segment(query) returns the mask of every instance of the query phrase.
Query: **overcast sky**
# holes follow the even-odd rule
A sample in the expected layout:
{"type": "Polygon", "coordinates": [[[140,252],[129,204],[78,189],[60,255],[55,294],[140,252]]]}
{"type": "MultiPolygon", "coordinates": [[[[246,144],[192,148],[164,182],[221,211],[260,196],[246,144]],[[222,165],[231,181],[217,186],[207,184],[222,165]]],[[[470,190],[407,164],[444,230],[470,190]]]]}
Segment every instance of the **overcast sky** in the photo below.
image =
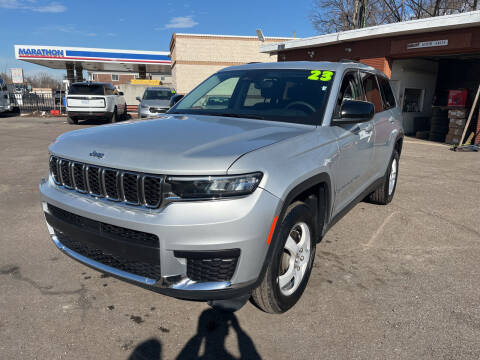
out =
{"type": "MultiPolygon", "coordinates": [[[[314,36],[315,32],[308,18],[312,5],[312,0],[298,0],[294,1],[278,0],[245,0],[241,1],[227,0],[148,0],[134,1],[104,0],[61,1],[37,0],[0,0],[0,17],[2,24],[0,34],[0,71],[7,67],[23,67],[26,73],[46,70],[40,66],[14,60],[14,44],[72,46],[159,51],[168,51],[172,32],[238,35],[255,35],[256,28],[261,28],[266,36],[292,36],[294,29],[298,37],[314,36]]],[[[58,76],[63,75],[63,71],[51,71],[58,76]]]]}

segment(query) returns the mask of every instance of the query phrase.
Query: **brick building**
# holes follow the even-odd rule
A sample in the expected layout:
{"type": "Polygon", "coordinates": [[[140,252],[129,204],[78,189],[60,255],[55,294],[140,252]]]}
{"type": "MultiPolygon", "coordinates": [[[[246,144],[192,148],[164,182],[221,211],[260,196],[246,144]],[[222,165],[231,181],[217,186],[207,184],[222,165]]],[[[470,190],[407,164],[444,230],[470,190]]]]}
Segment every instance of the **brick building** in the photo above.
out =
{"type": "Polygon", "coordinates": [[[237,36],[221,35],[189,34],[173,33],[170,43],[170,53],[172,65],[172,77],[178,93],[186,93],[193,89],[198,84],[217,71],[228,66],[239,65],[251,62],[273,62],[277,61],[277,56],[259,52],[261,45],[288,40],[291,38],[276,38],[266,37],[264,44],[255,36],[237,36]]]}
{"type": "MultiPolygon", "coordinates": [[[[391,82],[404,112],[404,126],[407,134],[416,134],[423,119],[432,117],[432,105],[439,108],[446,107],[449,90],[464,89],[468,91],[467,107],[472,104],[480,82],[480,10],[465,13],[377,26],[306,38],[274,43],[264,44],[261,49],[263,53],[278,56],[278,61],[337,61],[341,59],[349,59],[362,62],[382,71],[391,78],[391,82]]],[[[470,131],[480,130],[480,120],[470,131]]],[[[480,141],[480,134],[476,140],[480,141]]]]}
{"type": "MultiPolygon", "coordinates": [[[[109,72],[88,72],[88,78],[90,81],[105,82],[110,82],[116,86],[130,83],[131,80],[140,79],[139,73],[109,72]]],[[[147,73],[145,77],[146,79],[155,80],[159,80],[164,85],[172,85],[172,78],[171,74],[155,74],[147,73]]]]}

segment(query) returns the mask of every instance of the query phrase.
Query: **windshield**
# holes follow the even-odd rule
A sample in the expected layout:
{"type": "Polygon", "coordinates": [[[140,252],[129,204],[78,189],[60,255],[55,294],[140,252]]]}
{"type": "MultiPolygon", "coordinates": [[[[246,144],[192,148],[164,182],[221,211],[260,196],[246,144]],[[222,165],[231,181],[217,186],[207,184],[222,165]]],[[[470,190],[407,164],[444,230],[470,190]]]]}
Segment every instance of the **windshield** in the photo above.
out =
{"type": "Polygon", "coordinates": [[[145,91],[143,98],[143,100],[169,100],[172,96],[173,91],[169,89],[149,89],[145,91]]]}
{"type": "Polygon", "coordinates": [[[69,90],[69,94],[72,95],[104,95],[104,89],[103,85],[95,85],[89,84],[91,85],[81,84],[72,84],[69,90]]]}
{"type": "Polygon", "coordinates": [[[240,117],[316,125],[320,124],[334,75],[333,71],[309,70],[273,70],[248,70],[219,72],[209,78],[192,91],[171,109],[168,113],[179,113],[240,117]]]}

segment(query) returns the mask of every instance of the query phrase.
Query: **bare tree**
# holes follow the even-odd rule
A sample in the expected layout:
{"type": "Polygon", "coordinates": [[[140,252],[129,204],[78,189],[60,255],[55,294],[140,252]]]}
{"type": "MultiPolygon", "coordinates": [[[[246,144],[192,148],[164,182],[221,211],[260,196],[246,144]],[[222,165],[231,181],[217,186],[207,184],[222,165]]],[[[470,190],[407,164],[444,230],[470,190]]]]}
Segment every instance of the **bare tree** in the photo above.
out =
{"type": "Polygon", "coordinates": [[[478,9],[478,0],[315,0],[310,18],[313,25],[319,33],[328,33],[349,30],[357,28],[397,22],[430,17],[446,15],[471,11],[478,9]],[[364,21],[357,21],[355,12],[361,2],[365,4],[364,21]]]}
{"type": "Polygon", "coordinates": [[[50,75],[49,73],[45,72],[40,72],[36,74],[28,76],[25,77],[25,82],[31,84],[33,88],[50,88],[55,89],[60,88],[61,84],[59,80],[50,75]]]}

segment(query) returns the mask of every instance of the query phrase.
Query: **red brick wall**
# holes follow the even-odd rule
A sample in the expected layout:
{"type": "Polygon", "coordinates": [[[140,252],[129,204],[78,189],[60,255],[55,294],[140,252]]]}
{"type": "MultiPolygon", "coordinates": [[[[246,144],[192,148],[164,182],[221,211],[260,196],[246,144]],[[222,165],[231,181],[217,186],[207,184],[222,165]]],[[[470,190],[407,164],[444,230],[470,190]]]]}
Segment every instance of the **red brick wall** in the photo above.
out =
{"type": "Polygon", "coordinates": [[[480,53],[480,27],[476,27],[438,32],[382,38],[336,44],[320,47],[315,47],[283,51],[278,53],[278,61],[337,61],[343,58],[360,61],[384,72],[387,76],[391,76],[391,69],[392,59],[401,58],[407,58],[447,54],[474,53],[480,53]],[[407,49],[407,44],[414,42],[434,40],[440,39],[449,39],[448,46],[433,48],[407,49]]]}
{"type": "Polygon", "coordinates": [[[109,82],[113,84],[114,85],[118,85],[122,84],[129,83],[131,79],[134,79],[134,75],[126,74],[118,74],[118,81],[112,81],[112,77],[111,74],[94,74],[94,81],[103,82],[109,82]]]}

